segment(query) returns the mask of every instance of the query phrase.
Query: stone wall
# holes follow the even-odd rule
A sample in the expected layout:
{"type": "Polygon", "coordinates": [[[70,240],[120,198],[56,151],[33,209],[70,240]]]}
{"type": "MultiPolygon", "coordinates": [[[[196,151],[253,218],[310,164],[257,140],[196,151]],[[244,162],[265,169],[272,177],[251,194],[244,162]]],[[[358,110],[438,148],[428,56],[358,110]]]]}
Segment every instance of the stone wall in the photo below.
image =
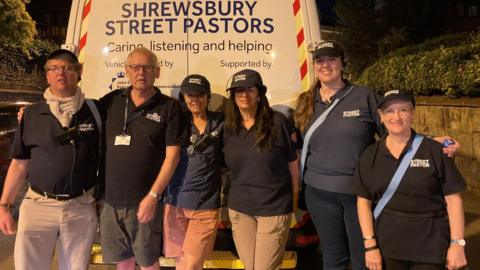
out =
{"type": "Polygon", "coordinates": [[[466,179],[469,189],[480,195],[480,98],[468,99],[452,99],[445,97],[418,97],[415,118],[414,127],[416,131],[428,135],[448,135],[453,137],[460,142],[461,147],[458,153],[455,157],[455,161],[458,167],[466,179]]]}

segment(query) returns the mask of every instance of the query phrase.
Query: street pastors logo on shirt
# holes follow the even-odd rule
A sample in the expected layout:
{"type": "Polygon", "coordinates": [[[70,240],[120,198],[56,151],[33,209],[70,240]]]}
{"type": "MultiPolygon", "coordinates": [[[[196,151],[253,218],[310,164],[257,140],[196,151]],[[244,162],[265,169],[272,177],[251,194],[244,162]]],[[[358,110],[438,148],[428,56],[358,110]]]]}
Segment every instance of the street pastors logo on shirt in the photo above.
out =
{"type": "Polygon", "coordinates": [[[85,123],[83,124],[79,124],[79,131],[83,132],[94,131],[94,127],[92,123],[85,123]]]}
{"type": "Polygon", "coordinates": [[[430,167],[429,160],[427,159],[412,159],[410,163],[410,167],[417,167],[428,168],[430,167]]]}
{"type": "Polygon", "coordinates": [[[159,114],[155,113],[148,113],[145,117],[150,120],[154,121],[158,123],[161,121],[161,116],[159,114]]]}
{"type": "Polygon", "coordinates": [[[346,111],[343,112],[343,116],[344,118],[351,117],[356,117],[360,116],[360,110],[356,109],[358,110],[346,111]]]}

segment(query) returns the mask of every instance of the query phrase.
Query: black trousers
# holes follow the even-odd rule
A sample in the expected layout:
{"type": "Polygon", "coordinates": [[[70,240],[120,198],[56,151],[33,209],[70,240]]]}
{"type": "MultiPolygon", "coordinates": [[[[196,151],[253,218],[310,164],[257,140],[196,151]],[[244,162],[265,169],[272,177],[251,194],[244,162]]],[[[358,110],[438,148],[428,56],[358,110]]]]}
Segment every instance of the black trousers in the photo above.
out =
{"type": "Polygon", "coordinates": [[[384,258],[384,261],[386,266],[386,270],[445,270],[445,264],[438,264],[426,263],[414,262],[398,260],[388,258],[384,258]]]}

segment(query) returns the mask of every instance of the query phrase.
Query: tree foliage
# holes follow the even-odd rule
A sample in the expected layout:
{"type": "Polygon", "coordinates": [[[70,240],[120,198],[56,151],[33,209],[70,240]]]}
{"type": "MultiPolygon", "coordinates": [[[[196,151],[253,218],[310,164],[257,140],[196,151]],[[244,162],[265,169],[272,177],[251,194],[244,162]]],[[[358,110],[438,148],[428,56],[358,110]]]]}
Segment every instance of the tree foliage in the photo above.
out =
{"type": "Polygon", "coordinates": [[[27,12],[25,6],[30,0],[0,0],[0,44],[3,47],[7,47],[19,49],[27,54],[36,34],[35,23],[27,12]]]}
{"type": "Polygon", "coordinates": [[[354,79],[358,78],[365,69],[380,57],[390,52],[402,47],[423,42],[426,39],[439,34],[443,30],[435,26],[436,20],[428,0],[336,0],[335,10],[337,18],[337,27],[339,34],[331,38],[338,40],[344,47],[349,61],[349,66],[348,70],[354,79]]]}
{"type": "Polygon", "coordinates": [[[393,89],[413,90],[416,94],[423,95],[446,94],[452,96],[468,96],[473,97],[480,96],[480,33],[449,34],[430,40],[418,45],[408,46],[394,51],[382,57],[366,69],[359,79],[359,83],[368,85],[380,92],[393,89]]]}

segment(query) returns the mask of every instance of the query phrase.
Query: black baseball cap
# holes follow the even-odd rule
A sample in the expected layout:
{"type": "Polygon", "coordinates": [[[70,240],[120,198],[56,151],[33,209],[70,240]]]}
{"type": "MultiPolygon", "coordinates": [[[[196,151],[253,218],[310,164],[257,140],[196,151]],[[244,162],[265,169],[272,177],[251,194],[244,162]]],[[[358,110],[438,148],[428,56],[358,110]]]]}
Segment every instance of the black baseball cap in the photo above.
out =
{"type": "Polygon", "coordinates": [[[77,56],[72,52],[68,50],[64,49],[58,49],[56,50],[51,52],[47,57],[47,61],[49,60],[58,59],[62,59],[66,60],[72,64],[79,64],[79,62],[77,56]]]}
{"type": "Polygon", "coordinates": [[[180,87],[180,91],[183,95],[184,94],[191,92],[197,92],[200,94],[207,94],[211,92],[210,85],[209,81],[204,76],[197,74],[191,74],[186,77],[182,82],[180,87]]]}
{"type": "Polygon", "coordinates": [[[236,73],[232,76],[230,84],[227,88],[227,91],[231,91],[232,89],[239,88],[247,87],[256,86],[261,94],[265,94],[267,90],[267,88],[263,83],[263,81],[261,75],[257,71],[249,69],[245,69],[236,73]]]}
{"type": "Polygon", "coordinates": [[[313,59],[315,59],[322,55],[324,55],[332,57],[341,57],[341,59],[344,59],[344,51],[341,45],[335,41],[331,40],[327,41],[325,41],[318,43],[315,50],[313,53],[313,59]]]}
{"type": "Polygon", "coordinates": [[[380,110],[385,103],[389,101],[399,100],[404,101],[411,102],[414,108],[415,108],[415,101],[413,93],[411,91],[401,90],[391,90],[385,92],[378,106],[380,110]]]}

